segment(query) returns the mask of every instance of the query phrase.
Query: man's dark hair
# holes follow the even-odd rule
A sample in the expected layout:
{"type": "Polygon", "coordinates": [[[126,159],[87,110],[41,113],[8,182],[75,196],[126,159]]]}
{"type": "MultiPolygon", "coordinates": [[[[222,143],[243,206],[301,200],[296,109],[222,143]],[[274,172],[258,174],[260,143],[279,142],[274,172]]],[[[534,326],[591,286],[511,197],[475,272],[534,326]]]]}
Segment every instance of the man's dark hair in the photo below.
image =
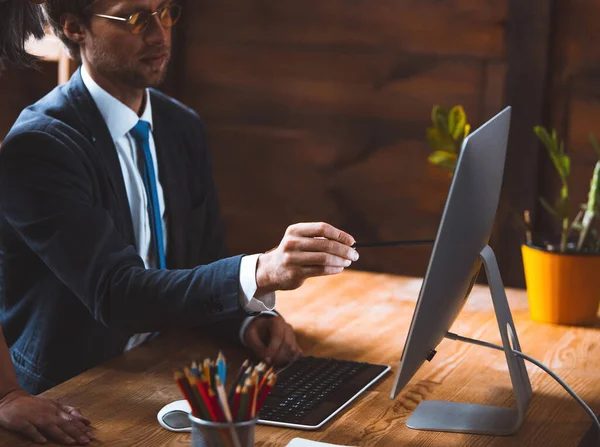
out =
{"type": "Polygon", "coordinates": [[[38,59],[25,51],[25,43],[30,37],[41,38],[44,36],[43,21],[43,13],[40,6],[29,1],[21,0],[0,0],[0,73],[6,69],[10,65],[29,67],[33,66],[38,59]]]}
{"type": "Polygon", "coordinates": [[[80,52],[79,45],[68,38],[63,31],[61,20],[62,15],[66,13],[70,13],[81,19],[84,25],[88,26],[91,19],[91,7],[98,0],[47,0],[44,6],[47,19],[54,33],[63,43],[68,50],[71,57],[80,62],[80,52]]]}

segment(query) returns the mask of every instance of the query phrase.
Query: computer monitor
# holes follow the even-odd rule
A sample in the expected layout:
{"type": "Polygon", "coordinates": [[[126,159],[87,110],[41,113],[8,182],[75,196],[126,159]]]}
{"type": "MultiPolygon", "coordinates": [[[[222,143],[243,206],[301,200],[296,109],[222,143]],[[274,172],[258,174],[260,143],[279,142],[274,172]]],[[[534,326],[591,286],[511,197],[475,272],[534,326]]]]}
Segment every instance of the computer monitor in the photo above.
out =
{"type": "MultiPolygon", "coordinates": [[[[477,278],[482,262],[487,262],[482,256],[482,250],[487,249],[495,218],[501,189],[508,139],[511,109],[508,107],[471,134],[464,140],[452,181],[429,263],[405,344],[391,397],[395,398],[404,388],[425,361],[433,358],[437,346],[444,338],[460,312],[477,278]]],[[[474,427],[469,423],[458,419],[470,417],[464,406],[449,408],[444,401],[439,409],[428,408],[436,414],[427,415],[421,410],[412,428],[410,418],[407,424],[410,428],[478,433],[506,434],[515,428],[514,414],[506,414],[503,427],[474,427]],[[453,412],[454,420],[442,422],[431,420],[423,424],[423,419],[434,419],[449,411],[453,412]]],[[[522,385],[525,407],[528,402],[527,394],[531,392],[523,361],[514,363],[512,359],[514,379],[522,385]]],[[[507,323],[504,327],[513,343],[518,343],[507,304],[502,309],[508,311],[502,316],[507,323]]],[[[499,283],[495,291],[496,299],[505,299],[505,294],[498,276],[499,283]]],[[[481,416],[482,407],[496,411],[496,407],[476,406],[472,410],[481,416]]],[[[490,250],[492,258],[491,263],[496,263],[490,250]]]]}

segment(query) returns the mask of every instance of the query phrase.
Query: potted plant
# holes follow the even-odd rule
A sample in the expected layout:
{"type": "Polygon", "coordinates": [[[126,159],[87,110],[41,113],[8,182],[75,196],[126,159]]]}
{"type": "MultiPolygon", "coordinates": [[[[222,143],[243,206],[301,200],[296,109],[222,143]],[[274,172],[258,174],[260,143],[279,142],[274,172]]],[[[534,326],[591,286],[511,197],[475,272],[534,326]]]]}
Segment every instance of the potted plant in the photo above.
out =
{"type": "Polygon", "coordinates": [[[547,150],[561,182],[560,190],[554,206],[541,198],[541,204],[557,222],[560,229],[555,236],[545,239],[529,236],[526,244],[522,246],[522,251],[531,315],[534,321],[561,324],[583,325],[596,324],[600,298],[600,246],[599,234],[594,227],[599,209],[598,185],[600,176],[600,149],[594,135],[590,133],[590,142],[598,158],[593,171],[586,203],[580,205],[579,211],[573,220],[570,216],[569,178],[571,171],[570,157],[565,153],[564,142],[560,141],[555,130],[550,133],[543,127],[537,125],[534,130],[539,139],[547,150]]]}
{"type": "MultiPolygon", "coordinates": [[[[596,324],[600,298],[600,273],[600,236],[594,225],[600,213],[599,183],[600,179],[600,148],[594,135],[590,133],[590,142],[598,158],[591,179],[587,202],[581,205],[578,213],[572,220],[570,212],[569,178],[571,170],[570,157],[565,153],[564,142],[560,141],[555,130],[550,133],[543,126],[535,126],[534,132],[545,147],[560,179],[560,191],[554,205],[540,197],[541,206],[557,221],[560,231],[544,239],[532,232],[529,211],[525,211],[526,243],[521,247],[531,316],[534,321],[547,323],[581,325],[596,324]]],[[[429,157],[429,162],[453,172],[463,140],[470,130],[464,110],[460,105],[449,110],[437,105],[432,110],[433,127],[427,128],[427,138],[433,150],[429,157]]]]}

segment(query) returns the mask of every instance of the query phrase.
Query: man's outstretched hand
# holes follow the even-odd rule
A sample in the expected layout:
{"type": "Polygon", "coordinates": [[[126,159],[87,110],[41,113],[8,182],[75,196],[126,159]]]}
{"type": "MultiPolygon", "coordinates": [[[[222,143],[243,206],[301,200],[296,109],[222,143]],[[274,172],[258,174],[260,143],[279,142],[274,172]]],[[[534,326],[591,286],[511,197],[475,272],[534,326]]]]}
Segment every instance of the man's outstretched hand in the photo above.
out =
{"type": "Polygon", "coordinates": [[[350,246],[356,242],[352,236],[326,223],[300,223],[288,227],[280,244],[274,249],[261,255],[258,259],[256,277],[258,290],[257,294],[267,293],[279,290],[292,290],[301,286],[307,278],[313,277],[336,274],[341,272],[359,258],[357,251],[350,246]]]}

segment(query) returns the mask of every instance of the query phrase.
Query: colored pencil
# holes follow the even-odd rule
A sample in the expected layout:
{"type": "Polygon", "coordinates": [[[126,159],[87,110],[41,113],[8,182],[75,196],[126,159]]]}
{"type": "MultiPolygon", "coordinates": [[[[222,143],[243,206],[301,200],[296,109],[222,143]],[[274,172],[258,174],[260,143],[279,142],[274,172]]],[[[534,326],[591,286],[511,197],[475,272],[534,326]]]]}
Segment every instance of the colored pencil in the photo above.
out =
{"type": "Polygon", "coordinates": [[[198,368],[198,363],[197,361],[193,361],[191,365],[191,371],[197,378],[200,374],[200,372],[198,368]]]}
{"type": "Polygon", "coordinates": [[[217,367],[218,373],[220,380],[223,385],[226,383],[226,372],[227,368],[226,364],[226,360],[224,356],[221,351],[219,351],[217,359],[217,367]]]}
{"type": "Polygon", "coordinates": [[[246,416],[247,416],[249,397],[249,393],[248,388],[245,384],[242,388],[240,396],[240,403],[238,413],[236,419],[239,422],[247,420],[246,416]]]}
{"type": "Polygon", "coordinates": [[[211,360],[210,369],[210,383],[211,387],[216,394],[216,378],[218,374],[217,373],[217,366],[211,360]]]}
{"type": "Polygon", "coordinates": [[[232,411],[232,415],[237,421],[237,416],[239,412],[240,404],[240,400],[242,387],[238,384],[235,389],[235,390],[231,407],[232,411]]]}
{"type": "Polygon", "coordinates": [[[201,380],[196,381],[196,386],[201,397],[207,410],[209,421],[217,422],[217,417],[212,407],[212,403],[208,395],[207,389],[207,385],[201,380]]]}
{"type": "Polygon", "coordinates": [[[277,379],[277,375],[272,373],[268,382],[260,391],[260,393],[257,402],[257,412],[260,412],[260,410],[264,404],[265,401],[275,384],[277,379]]]}
{"type": "Polygon", "coordinates": [[[230,402],[233,400],[234,394],[237,387],[237,386],[241,384],[240,382],[242,377],[243,377],[245,371],[249,364],[249,360],[247,358],[242,364],[235,379],[233,383],[228,397],[230,402]]]}
{"type": "MultiPolygon", "coordinates": [[[[219,402],[225,416],[226,421],[230,423],[234,421],[229,407],[225,390],[219,376],[216,376],[216,383],[217,393],[219,400],[219,402]]],[[[230,432],[234,447],[241,447],[241,444],[239,438],[235,429],[231,428],[230,432]]]]}
{"type": "Polygon", "coordinates": [[[190,385],[187,379],[184,374],[181,370],[174,370],[174,378],[179,388],[183,395],[190,405],[192,412],[194,416],[198,417],[198,405],[195,401],[190,385]]]}
{"type": "Polygon", "coordinates": [[[262,378],[259,385],[259,390],[261,390],[263,386],[267,383],[269,376],[272,372],[273,371],[273,367],[270,367],[265,373],[262,378]]]}
{"type": "Polygon", "coordinates": [[[205,358],[203,364],[203,372],[204,376],[208,382],[208,385],[210,388],[211,384],[210,378],[211,380],[210,371],[210,360],[207,358],[205,358]]]}
{"type": "Polygon", "coordinates": [[[220,404],[219,403],[219,399],[217,395],[213,390],[212,388],[209,388],[208,395],[215,414],[216,416],[217,422],[225,422],[225,416],[220,404]]]}
{"type": "Polygon", "coordinates": [[[249,407],[249,411],[248,420],[254,419],[256,416],[256,409],[258,390],[258,373],[255,371],[252,376],[252,393],[250,396],[251,399],[249,407]]]}
{"type": "Polygon", "coordinates": [[[201,393],[202,388],[198,386],[199,379],[193,376],[187,378],[188,380],[193,394],[194,394],[195,398],[198,403],[198,410],[200,414],[199,416],[203,419],[208,421],[213,420],[206,402],[201,393]]]}

